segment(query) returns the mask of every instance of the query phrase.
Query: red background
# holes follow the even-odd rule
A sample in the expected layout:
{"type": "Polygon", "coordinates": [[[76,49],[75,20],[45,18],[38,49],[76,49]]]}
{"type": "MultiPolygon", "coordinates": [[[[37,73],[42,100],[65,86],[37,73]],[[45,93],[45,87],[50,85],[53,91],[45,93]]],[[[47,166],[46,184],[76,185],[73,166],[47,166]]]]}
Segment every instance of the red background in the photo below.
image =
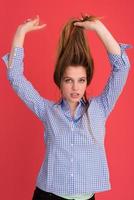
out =
{"type": "MultiPolygon", "coordinates": [[[[1,57],[10,50],[12,39],[18,25],[28,18],[35,17],[38,13],[42,23],[47,23],[47,27],[39,31],[28,33],[24,44],[25,50],[25,71],[24,73],[27,78],[40,93],[44,97],[49,99],[56,100],[59,98],[59,92],[53,81],[53,75],[56,51],[60,30],[63,24],[71,17],[80,17],[81,12],[100,16],[104,16],[103,22],[107,26],[114,36],[119,42],[133,44],[132,38],[134,34],[133,23],[134,18],[133,11],[134,4],[133,0],[120,0],[116,1],[110,0],[62,0],[52,1],[34,0],[12,1],[4,0],[1,2],[0,13],[0,56],[1,57]]],[[[6,75],[6,68],[2,60],[0,60],[0,150],[0,199],[7,200],[31,200],[35,186],[35,181],[43,160],[45,149],[43,134],[44,129],[42,123],[38,119],[19,98],[13,90],[10,85],[6,75]]],[[[127,50],[131,63],[131,67],[127,82],[123,91],[116,105],[107,122],[105,144],[109,166],[112,188],[110,191],[96,193],[96,200],[120,200],[134,200],[134,159],[133,152],[134,154],[133,144],[134,138],[133,117],[134,109],[133,104],[134,100],[133,89],[133,58],[132,60],[133,48],[127,50]]],[[[93,31],[87,33],[91,49],[95,62],[95,72],[93,80],[88,89],[88,95],[96,95],[101,92],[107,80],[110,70],[110,66],[105,49],[101,42],[97,37],[93,31]]]]}

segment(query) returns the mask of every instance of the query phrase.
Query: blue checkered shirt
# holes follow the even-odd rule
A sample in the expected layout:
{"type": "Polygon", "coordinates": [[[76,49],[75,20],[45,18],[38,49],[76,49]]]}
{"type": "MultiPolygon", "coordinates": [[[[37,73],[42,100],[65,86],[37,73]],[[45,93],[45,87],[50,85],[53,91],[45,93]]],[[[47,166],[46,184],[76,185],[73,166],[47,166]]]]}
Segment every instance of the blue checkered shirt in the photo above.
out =
{"type": "MultiPolygon", "coordinates": [[[[129,60],[127,55],[125,49],[131,47],[131,45],[119,43],[121,50],[121,55],[117,55],[107,52],[109,60],[111,64],[111,72],[103,91],[97,96],[91,97],[88,99],[89,105],[87,112],[85,112],[85,102],[81,99],[72,118],[67,101],[63,98],[56,102],[47,99],[41,96],[37,90],[33,86],[26,78],[23,73],[24,69],[24,65],[23,61],[24,57],[24,47],[15,47],[13,56],[11,66],[7,71],[7,76],[13,89],[22,100],[36,115],[43,123],[45,128],[44,139],[46,146],[46,154],[37,177],[36,184],[40,189],[53,193],[60,196],[68,196],[89,194],[90,195],[96,192],[106,191],[111,189],[108,164],[104,145],[105,133],[105,127],[106,121],[116,102],[122,91],[127,79],[130,66],[129,60]]],[[[9,52],[2,57],[7,67],[9,56],[9,52]]]]}

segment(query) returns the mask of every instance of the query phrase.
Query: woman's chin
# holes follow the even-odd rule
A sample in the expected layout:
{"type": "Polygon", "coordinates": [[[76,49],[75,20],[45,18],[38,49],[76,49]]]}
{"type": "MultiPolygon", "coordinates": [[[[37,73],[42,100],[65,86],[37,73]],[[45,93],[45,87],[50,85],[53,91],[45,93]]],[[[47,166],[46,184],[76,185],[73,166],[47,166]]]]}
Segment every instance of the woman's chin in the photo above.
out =
{"type": "Polygon", "coordinates": [[[76,103],[80,101],[80,97],[75,98],[77,97],[73,98],[75,97],[72,98],[71,96],[70,101],[70,102],[75,103],[76,103]]]}

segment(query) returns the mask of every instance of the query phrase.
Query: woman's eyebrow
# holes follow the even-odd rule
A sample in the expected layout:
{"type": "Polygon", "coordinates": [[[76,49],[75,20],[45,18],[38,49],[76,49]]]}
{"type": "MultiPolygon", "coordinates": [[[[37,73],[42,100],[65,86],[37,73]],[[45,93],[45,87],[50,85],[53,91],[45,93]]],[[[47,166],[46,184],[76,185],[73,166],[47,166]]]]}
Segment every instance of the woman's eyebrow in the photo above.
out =
{"type": "Polygon", "coordinates": [[[65,78],[72,78],[68,76],[67,76],[62,77],[65,78]]]}
{"type": "Polygon", "coordinates": [[[83,77],[79,77],[82,78],[87,78],[85,76],[83,77]]]}
{"type": "MultiPolygon", "coordinates": [[[[72,77],[66,76],[62,78],[66,79],[64,78],[69,78],[74,79],[72,77]]],[[[78,77],[81,78],[87,78],[85,77],[78,77]]]]}
{"type": "Polygon", "coordinates": [[[72,77],[66,76],[62,78],[64,79],[69,78],[70,79],[74,79],[72,77]]]}

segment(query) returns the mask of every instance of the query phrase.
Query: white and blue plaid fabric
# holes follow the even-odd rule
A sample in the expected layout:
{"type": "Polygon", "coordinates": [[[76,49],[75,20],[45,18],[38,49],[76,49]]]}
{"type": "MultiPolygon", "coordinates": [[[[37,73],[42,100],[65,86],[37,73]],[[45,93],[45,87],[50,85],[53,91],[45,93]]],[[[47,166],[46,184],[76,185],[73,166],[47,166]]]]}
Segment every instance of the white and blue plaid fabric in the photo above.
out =
{"type": "MultiPolygon", "coordinates": [[[[110,181],[109,172],[104,143],[105,135],[105,126],[107,118],[114,107],[117,100],[122,91],[127,79],[130,66],[129,60],[127,55],[125,49],[131,47],[131,45],[119,43],[121,50],[121,55],[112,54],[107,52],[111,65],[111,72],[106,85],[100,95],[88,99],[90,104],[86,115],[85,110],[85,102],[81,99],[76,109],[74,118],[71,117],[69,106],[66,100],[62,99],[58,102],[51,101],[41,96],[33,86],[26,78],[23,73],[24,69],[24,65],[23,61],[24,55],[24,47],[15,47],[11,65],[7,72],[8,78],[12,87],[25,104],[32,110],[43,123],[45,128],[44,135],[44,139],[46,146],[45,157],[37,177],[36,186],[43,190],[53,193],[60,196],[68,196],[86,194],[91,194],[111,189],[111,185],[110,181]],[[89,125],[91,126],[92,134],[90,132],[89,125]]],[[[9,56],[9,52],[2,57],[7,67],[9,56]]]]}

